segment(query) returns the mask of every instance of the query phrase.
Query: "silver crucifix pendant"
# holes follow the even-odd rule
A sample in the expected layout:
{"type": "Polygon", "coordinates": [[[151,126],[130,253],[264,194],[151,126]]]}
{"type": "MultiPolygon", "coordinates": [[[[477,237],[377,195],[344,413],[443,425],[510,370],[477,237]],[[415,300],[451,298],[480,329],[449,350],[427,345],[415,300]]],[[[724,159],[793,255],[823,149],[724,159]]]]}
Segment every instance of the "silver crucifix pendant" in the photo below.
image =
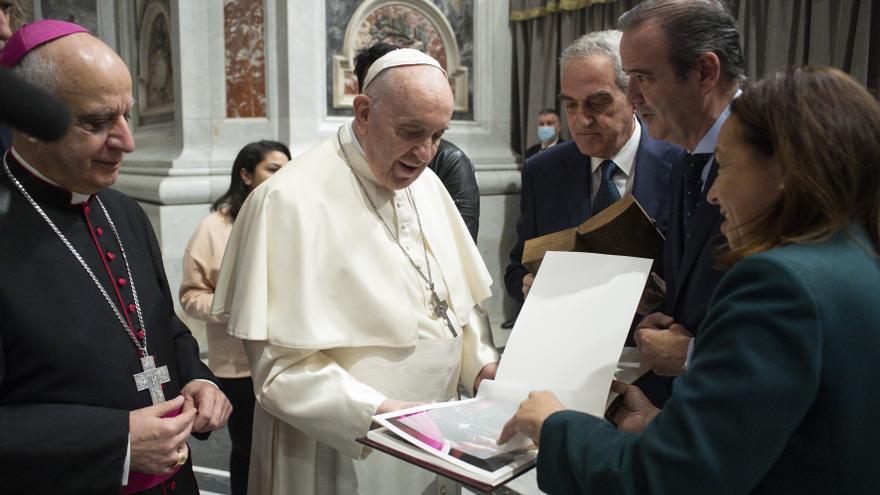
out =
{"type": "Polygon", "coordinates": [[[454,328],[447,314],[448,304],[444,300],[443,302],[432,288],[431,292],[433,311],[435,318],[443,318],[450,331],[454,337],[457,337],[457,333],[454,328]]]}
{"type": "Polygon", "coordinates": [[[138,392],[149,389],[153,405],[158,404],[165,401],[162,384],[170,382],[170,378],[167,366],[163,366],[156,368],[153,356],[149,355],[140,358],[143,371],[134,375],[133,374],[138,392]]]}

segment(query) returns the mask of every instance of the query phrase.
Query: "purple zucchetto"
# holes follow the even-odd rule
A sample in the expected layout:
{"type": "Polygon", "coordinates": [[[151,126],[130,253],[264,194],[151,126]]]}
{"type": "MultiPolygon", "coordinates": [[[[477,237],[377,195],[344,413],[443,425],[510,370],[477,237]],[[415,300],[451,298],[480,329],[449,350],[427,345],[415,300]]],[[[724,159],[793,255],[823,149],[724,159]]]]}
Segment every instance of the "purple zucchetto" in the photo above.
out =
{"type": "Polygon", "coordinates": [[[90,33],[87,29],[77,24],[64,21],[47,19],[49,20],[40,20],[23,26],[11,36],[0,53],[0,66],[11,67],[32,50],[48,42],[71,34],[83,32],[90,33]]]}

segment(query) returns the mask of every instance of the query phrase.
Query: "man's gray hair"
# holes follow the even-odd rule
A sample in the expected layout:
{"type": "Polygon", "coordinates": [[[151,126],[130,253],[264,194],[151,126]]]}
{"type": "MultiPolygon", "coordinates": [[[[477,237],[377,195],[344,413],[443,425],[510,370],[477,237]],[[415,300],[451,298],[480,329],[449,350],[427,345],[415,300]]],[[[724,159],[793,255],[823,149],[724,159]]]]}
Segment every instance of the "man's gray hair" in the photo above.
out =
{"type": "Polygon", "coordinates": [[[625,31],[637,28],[647,22],[657,22],[666,36],[669,61],[680,80],[684,80],[700,55],[711,51],[719,58],[723,78],[738,85],[745,81],[744,59],[736,20],[721,0],[646,0],[622,15],[618,20],[619,28],[625,31]]]}
{"type": "Polygon", "coordinates": [[[622,33],[617,30],[593,31],[577,39],[563,51],[560,60],[561,74],[573,62],[597,55],[605,56],[613,62],[615,83],[622,91],[626,92],[629,80],[629,76],[623,71],[620,55],[620,42],[622,33]]]}
{"type": "Polygon", "coordinates": [[[371,107],[375,112],[388,101],[393,101],[399,93],[399,86],[391,75],[392,70],[386,70],[381,72],[372,80],[370,84],[362,93],[370,98],[371,103],[371,107]]]}
{"type": "Polygon", "coordinates": [[[52,96],[61,97],[61,83],[56,62],[42,55],[40,50],[34,50],[23,57],[12,69],[16,75],[25,81],[48,92],[52,96]]]}

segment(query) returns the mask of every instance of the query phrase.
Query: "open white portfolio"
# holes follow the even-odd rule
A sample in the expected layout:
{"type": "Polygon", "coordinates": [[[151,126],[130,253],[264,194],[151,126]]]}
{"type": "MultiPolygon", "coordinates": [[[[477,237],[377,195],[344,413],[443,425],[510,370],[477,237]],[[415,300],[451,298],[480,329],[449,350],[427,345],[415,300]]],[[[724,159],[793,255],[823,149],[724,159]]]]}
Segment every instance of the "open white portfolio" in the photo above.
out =
{"type": "Polygon", "coordinates": [[[615,376],[630,382],[645,371],[637,351],[623,346],[652,266],[650,259],[576,252],[548,252],[512,331],[494,381],[484,380],[475,399],[430,404],[380,415],[372,419],[383,427],[371,431],[363,442],[387,453],[457,480],[472,488],[489,492],[533,466],[537,453],[530,440],[520,435],[500,447],[496,442],[503,426],[513,415],[521,402],[534,390],[550,390],[569,408],[602,417],[610,399],[609,388],[615,376]]]}

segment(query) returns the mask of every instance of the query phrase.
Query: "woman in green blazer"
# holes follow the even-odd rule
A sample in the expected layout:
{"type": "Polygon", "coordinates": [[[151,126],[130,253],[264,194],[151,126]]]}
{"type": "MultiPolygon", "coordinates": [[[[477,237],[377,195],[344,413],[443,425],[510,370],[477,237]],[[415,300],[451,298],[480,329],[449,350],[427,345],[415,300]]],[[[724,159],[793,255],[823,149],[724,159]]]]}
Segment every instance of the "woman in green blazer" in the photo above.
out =
{"type": "Polygon", "coordinates": [[[648,494],[837,493],[880,493],[880,479],[874,471],[880,460],[880,426],[874,416],[880,411],[880,113],[878,101],[846,74],[831,68],[802,67],[773,74],[749,88],[731,105],[732,114],[720,133],[716,155],[720,172],[708,195],[725,216],[722,231],[729,245],[718,261],[731,267],[717,289],[696,340],[688,371],[681,376],[662,412],[652,407],[637,388],[616,383],[613,388],[624,395],[623,406],[610,416],[618,427],[600,418],[567,410],[548,392],[533,392],[504,429],[500,442],[521,431],[539,444],[538,483],[548,493],[648,494]]]}

